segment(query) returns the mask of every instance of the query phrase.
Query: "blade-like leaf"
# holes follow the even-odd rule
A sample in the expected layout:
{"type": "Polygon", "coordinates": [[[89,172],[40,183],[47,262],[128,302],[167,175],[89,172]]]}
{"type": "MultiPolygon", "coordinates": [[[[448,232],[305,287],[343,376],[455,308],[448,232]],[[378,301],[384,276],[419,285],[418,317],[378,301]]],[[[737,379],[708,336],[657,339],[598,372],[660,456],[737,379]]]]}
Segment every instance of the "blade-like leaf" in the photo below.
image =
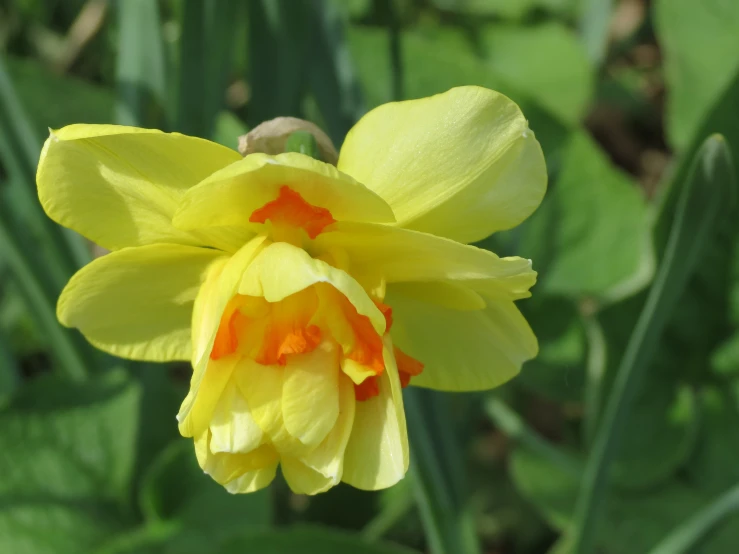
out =
{"type": "Polygon", "coordinates": [[[621,431],[644,372],[650,363],[666,323],[696,266],[699,255],[724,217],[728,215],[736,200],[736,186],[730,151],[722,136],[711,136],[696,154],[689,177],[680,183],[680,195],[664,255],[656,277],[623,356],[586,467],[577,504],[573,532],[573,553],[582,554],[591,553],[604,500],[607,475],[621,438],[621,431]]]}

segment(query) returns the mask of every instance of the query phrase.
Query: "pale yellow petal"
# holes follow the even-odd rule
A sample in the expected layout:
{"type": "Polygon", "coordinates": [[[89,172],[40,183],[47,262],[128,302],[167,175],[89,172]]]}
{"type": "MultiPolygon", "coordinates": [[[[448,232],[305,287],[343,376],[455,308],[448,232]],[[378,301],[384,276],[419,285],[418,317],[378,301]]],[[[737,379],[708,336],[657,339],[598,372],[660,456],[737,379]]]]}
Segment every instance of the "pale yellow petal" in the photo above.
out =
{"type": "Polygon", "coordinates": [[[271,468],[275,466],[278,461],[278,455],[274,448],[270,445],[265,444],[251,452],[246,454],[216,453],[218,454],[209,453],[204,469],[204,472],[211,476],[219,484],[224,485],[235,480],[248,473],[271,468]]]}
{"type": "Polygon", "coordinates": [[[115,355],[131,359],[155,361],[189,360],[191,353],[191,334],[190,329],[194,300],[210,266],[224,256],[217,250],[166,244],[128,248],[96,259],[75,274],[61,293],[57,307],[57,317],[65,326],[78,328],[89,341],[99,348],[115,355]]]}
{"type": "Polygon", "coordinates": [[[180,424],[180,432],[185,436],[194,436],[191,424],[188,420],[188,415],[197,398],[199,389],[210,361],[210,355],[222,314],[227,304],[237,291],[238,285],[245,269],[264,244],[264,237],[257,237],[243,246],[233,257],[218,260],[211,265],[207,275],[197,295],[192,312],[192,353],[193,373],[188,394],[183,402],[177,417],[180,424]]]}
{"type": "MultiPolygon", "coordinates": [[[[230,379],[227,384],[214,410],[210,423],[211,436],[210,448],[212,453],[226,452],[231,453],[247,453],[255,449],[261,444],[263,437],[263,432],[254,420],[248,404],[238,388],[235,379],[230,379]]],[[[201,395],[205,391],[201,385],[201,395]]]]}
{"type": "Polygon", "coordinates": [[[316,446],[325,439],[336,423],[339,413],[339,366],[338,351],[334,349],[329,350],[320,347],[312,352],[289,357],[284,370],[284,379],[282,389],[282,413],[285,426],[289,433],[306,445],[316,446]]]}
{"type": "Polygon", "coordinates": [[[345,453],[342,481],[362,490],[376,490],[389,487],[404,477],[408,467],[408,442],[401,388],[392,351],[392,347],[386,337],[384,352],[386,369],[378,378],[380,394],[368,400],[356,403],[354,425],[345,453]]]}
{"type": "Polygon", "coordinates": [[[336,268],[321,260],[312,258],[306,251],[287,243],[280,242],[272,244],[262,250],[246,271],[239,287],[239,293],[251,296],[263,296],[268,302],[277,302],[314,284],[324,282],[329,283],[343,294],[354,306],[359,314],[367,316],[379,334],[384,333],[386,323],[383,315],[358,282],[344,271],[336,268]]]}
{"type": "Polygon", "coordinates": [[[286,185],[299,194],[310,204],[328,209],[335,220],[394,222],[393,210],[376,194],[330,165],[298,153],[287,153],[273,156],[256,152],[215,173],[193,188],[186,194],[175,217],[175,224],[182,229],[194,229],[225,225],[252,228],[254,224],[248,222],[252,212],[277,198],[280,188],[286,185]]]}
{"type": "Polygon", "coordinates": [[[329,477],[326,477],[317,471],[309,467],[296,458],[289,456],[283,456],[281,459],[281,469],[287,483],[292,491],[297,494],[301,494],[314,495],[326,491],[336,484],[335,480],[329,477]]]}
{"type": "Polygon", "coordinates": [[[487,299],[487,308],[476,311],[460,311],[425,302],[399,294],[390,285],[386,301],[393,306],[394,325],[391,332],[395,344],[406,353],[424,364],[424,371],[412,380],[412,385],[450,391],[467,391],[491,389],[507,381],[519,372],[523,363],[536,356],[538,349],[536,339],[528,324],[512,301],[487,299]]]}
{"type": "Polygon", "coordinates": [[[233,494],[248,493],[254,492],[262,489],[268,486],[275,479],[278,463],[273,464],[258,470],[247,472],[233,480],[225,484],[225,487],[228,492],[233,494]]]}
{"type": "Polygon", "coordinates": [[[342,375],[339,379],[339,387],[340,409],[336,424],[324,441],[314,450],[299,460],[308,467],[316,471],[325,477],[331,479],[334,485],[340,481],[343,473],[344,453],[353,428],[356,402],[353,383],[347,377],[342,375]]]}
{"type": "Polygon", "coordinates": [[[365,366],[351,359],[344,357],[341,362],[341,371],[345,374],[356,384],[360,384],[366,380],[369,377],[375,376],[377,372],[375,369],[365,366]]]}
{"type": "Polygon", "coordinates": [[[184,232],[172,226],[172,218],[185,191],[218,170],[240,159],[238,152],[205,140],[173,133],[168,134],[153,130],[107,125],[73,125],[50,133],[42,151],[37,173],[38,194],[43,208],[53,220],[82,234],[105,248],[112,249],[156,243],[171,243],[222,247],[232,243],[218,232],[209,234],[184,232]]]}
{"type": "Polygon", "coordinates": [[[181,435],[185,437],[199,437],[204,430],[209,428],[216,408],[240,359],[238,353],[216,360],[209,360],[207,366],[202,372],[195,387],[191,382],[191,388],[180,408],[177,418],[181,435]]]}
{"type": "Polygon", "coordinates": [[[461,281],[471,288],[515,299],[529,296],[528,289],[536,282],[536,272],[532,270],[530,260],[517,257],[501,258],[489,251],[425,233],[382,225],[362,223],[337,223],[331,232],[320,235],[315,242],[317,250],[329,252],[337,250],[344,252],[351,263],[350,269],[353,274],[362,275],[380,274],[386,282],[461,281]]]}
{"type": "Polygon", "coordinates": [[[392,207],[399,225],[465,242],[475,242],[497,231],[512,228],[528,217],[541,202],[546,188],[547,176],[542,151],[518,106],[505,96],[484,88],[469,86],[456,88],[428,98],[385,104],[366,114],[348,134],[341,150],[338,167],[383,197],[392,207]]]}

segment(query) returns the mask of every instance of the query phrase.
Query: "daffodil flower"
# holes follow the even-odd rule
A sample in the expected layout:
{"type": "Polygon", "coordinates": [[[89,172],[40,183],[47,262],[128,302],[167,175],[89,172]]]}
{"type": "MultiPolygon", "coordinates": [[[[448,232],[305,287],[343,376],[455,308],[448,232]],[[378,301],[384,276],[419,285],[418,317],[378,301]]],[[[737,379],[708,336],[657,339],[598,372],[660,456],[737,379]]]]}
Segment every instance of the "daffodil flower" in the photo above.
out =
{"type": "Polygon", "coordinates": [[[272,482],[278,465],[293,492],[312,494],[325,491],[342,481],[361,489],[378,489],[394,485],[407,471],[409,455],[401,388],[409,384],[447,391],[487,390],[512,378],[537,352],[537,341],[513,301],[529,296],[536,277],[529,259],[505,258],[467,244],[520,223],[537,208],[546,189],[546,173],[541,149],[518,107],[506,97],[481,87],[462,87],[428,98],[383,105],[365,115],[347,136],[336,167],[297,153],[240,155],[232,150],[200,138],[120,126],[74,125],[52,132],[43,149],[37,175],[39,198],[49,217],[112,251],[81,269],[69,282],[58,301],[58,318],[64,325],[78,328],[93,345],[119,357],[153,361],[190,360],[194,369],[190,389],[177,417],[181,434],[194,439],[196,456],[204,471],[232,492],[251,492],[272,482]]]}

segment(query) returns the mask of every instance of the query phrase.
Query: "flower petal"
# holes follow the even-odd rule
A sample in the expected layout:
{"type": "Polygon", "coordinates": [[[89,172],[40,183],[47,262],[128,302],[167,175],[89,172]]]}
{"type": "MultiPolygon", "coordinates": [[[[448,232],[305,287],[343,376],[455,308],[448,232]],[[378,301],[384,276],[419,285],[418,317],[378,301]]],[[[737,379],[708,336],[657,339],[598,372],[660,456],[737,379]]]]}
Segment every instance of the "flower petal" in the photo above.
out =
{"type": "Polygon", "coordinates": [[[175,225],[183,229],[196,229],[227,225],[253,228],[254,224],[249,221],[251,213],[277,198],[281,186],[287,185],[311,205],[328,209],[335,220],[390,222],[394,221],[393,211],[382,198],[350,177],[340,172],[333,166],[298,153],[287,153],[274,156],[258,153],[248,156],[215,173],[187,192],[174,219],[175,225]]]}
{"type": "Polygon", "coordinates": [[[338,352],[334,350],[329,351],[319,347],[312,352],[290,357],[285,365],[282,392],[282,411],[284,423],[288,432],[304,444],[314,446],[319,444],[325,439],[336,423],[339,413],[339,367],[338,352]]]}
{"type": "Polygon", "coordinates": [[[326,491],[337,483],[331,478],[326,477],[317,471],[309,467],[298,459],[290,456],[283,456],[281,459],[281,467],[283,475],[291,490],[297,494],[301,494],[314,495],[326,491]]]}
{"type": "MultiPolygon", "coordinates": [[[[216,408],[221,402],[223,394],[240,359],[238,355],[233,355],[216,360],[211,360],[194,387],[191,381],[191,387],[180,408],[177,418],[181,435],[185,437],[197,437],[210,427],[216,408]]],[[[221,449],[216,448],[216,453],[221,449]]],[[[221,429],[221,433],[225,432],[221,429]]]]}
{"type": "Polygon", "coordinates": [[[102,350],[124,358],[154,361],[189,360],[191,352],[190,326],[194,300],[210,265],[224,256],[220,251],[189,246],[164,244],[129,248],[96,259],[75,274],[61,293],[57,307],[57,317],[64,326],[78,328],[89,341],[102,350]]]}
{"type": "Polygon", "coordinates": [[[542,151],[518,106],[503,95],[484,88],[468,86],[452,89],[445,93],[422,99],[385,104],[366,114],[348,134],[341,150],[338,167],[377,193],[391,205],[399,225],[466,242],[480,240],[496,231],[512,228],[528,217],[541,202],[546,188],[547,176],[542,151]]]}
{"type": "Polygon", "coordinates": [[[406,425],[400,383],[390,341],[385,337],[384,354],[386,369],[378,378],[379,395],[365,401],[357,402],[353,428],[345,453],[342,481],[362,490],[376,490],[389,487],[403,478],[408,468],[408,445],[406,425]]]}
{"type": "Polygon", "coordinates": [[[241,278],[246,268],[263,246],[265,242],[264,237],[255,237],[230,258],[221,258],[212,264],[197,295],[192,312],[192,355],[193,373],[188,394],[182,404],[177,416],[180,432],[183,436],[196,436],[201,432],[195,433],[192,422],[189,421],[189,415],[197,399],[199,389],[212,360],[209,356],[214,343],[221,317],[228,303],[236,293],[241,278]]]}
{"type": "Polygon", "coordinates": [[[536,356],[538,349],[536,338],[525,319],[512,301],[487,298],[487,306],[484,310],[470,311],[454,310],[399,294],[390,285],[386,302],[393,306],[394,325],[391,332],[395,343],[406,353],[425,364],[423,372],[412,380],[413,385],[448,391],[467,391],[491,389],[505,382],[517,374],[524,362],[536,356]]]}
{"type": "MultiPolygon", "coordinates": [[[[211,439],[210,446],[211,452],[215,454],[220,452],[235,453],[247,453],[257,448],[262,442],[263,432],[254,420],[248,404],[238,388],[235,379],[230,379],[226,385],[214,410],[210,421],[211,439]]],[[[204,393],[202,385],[200,395],[204,393]]]]}
{"type": "Polygon", "coordinates": [[[172,226],[172,217],[185,191],[214,172],[241,158],[237,152],[205,140],[174,133],[168,134],[159,131],[110,125],[72,125],[50,133],[42,151],[37,173],[38,194],[44,209],[53,220],[82,234],[105,248],[112,249],[162,242],[194,245],[207,244],[220,247],[221,243],[216,237],[211,240],[205,235],[184,232],[172,226]]]}
{"type": "Polygon", "coordinates": [[[321,444],[308,454],[300,458],[300,461],[310,468],[316,471],[325,477],[331,479],[334,485],[340,483],[343,472],[344,454],[353,427],[356,405],[354,387],[351,381],[346,376],[340,375],[338,384],[339,390],[339,401],[340,409],[335,426],[321,444]]]}
{"type": "Polygon", "coordinates": [[[275,478],[278,464],[276,462],[264,468],[247,472],[233,480],[225,484],[225,487],[228,492],[233,494],[250,493],[267,487],[275,478]]]}
{"type": "Polygon", "coordinates": [[[239,294],[254,296],[263,296],[268,302],[277,302],[316,283],[325,282],[330,284],[344,295],[354,306],[359,314],[367,316],[379,335],[384,334],[386,322],[384,316],[357,281],[344,271],[336,268],[321,260],[313,258],[304,250],[287,243],[280,242],[271,244],[259,253],[246,271],[239,287],[239,294]]]}
{"type": "Polygon", "coordinates": [[[320,235],[315,242],[316,249],[327,252],[341,250],[351,262],[351,273],[357,276],[379,274],[387,283],[433,281],[458,281],[489,294],[499,294],[512,299],[530,297],[528,290],[536,281],[536,272],[532,270],[530,260],[517,257],[500,258],[492,252],[444,238],[425,233],[382,225],[363,223],[337,223],[331,232],[320,235]]]}

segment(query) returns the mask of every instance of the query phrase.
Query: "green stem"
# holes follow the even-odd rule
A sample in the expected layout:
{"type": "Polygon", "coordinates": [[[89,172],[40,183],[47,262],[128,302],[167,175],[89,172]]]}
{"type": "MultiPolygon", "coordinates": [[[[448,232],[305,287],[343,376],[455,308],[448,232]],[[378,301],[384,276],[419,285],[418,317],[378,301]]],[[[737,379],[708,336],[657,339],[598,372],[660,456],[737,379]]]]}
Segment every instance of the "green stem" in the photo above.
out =
{"type": "Polygon", "coordinates": [[[584,398],[585,413],[584,420],[584,432],[586,444],[591,444],[595,435],[601,410],[603,387],[603,379],[605,374],[607,357],[606,344],[602,328],[595,315],[583,316],[583,322],[588,344],[588,354],[586,368],[587,377],[584,398]]]}
{"type": "Polygon", "coordinates": [[[715,136],[708,138],[696,156],[692,172],[681,185],[680,197],[662,262],[623,355],[585,470],[575,511],[572,546],[574,554],[589,554],[593,551],[599,517],[601,513],[605,494],[606,478],[621,437],[621,433],[643,373],[651,361],[665,326],[697,263],[699,255],[729,203],[729,197],[733,192],[734,175],[729,151],[722,137],[715,136]]]}
{"type": "Polygon", "coordinates": [[[705,508],[697,513],[673,531],[655,547],[648,554],[681,554],[694,551],[695,544],[715,525],[730,514],[739,510],[739,483],[705,508]]]}
{"type": "Polygon", "coordinates": [[[361,534],[362,539],[368,542],[374,542],[379,540],[384,536],[404,517],[411,511],[414,506],[414,497],[410,494],[406,494],[401,497],[382,510],[362,529],[361,534]]]}

